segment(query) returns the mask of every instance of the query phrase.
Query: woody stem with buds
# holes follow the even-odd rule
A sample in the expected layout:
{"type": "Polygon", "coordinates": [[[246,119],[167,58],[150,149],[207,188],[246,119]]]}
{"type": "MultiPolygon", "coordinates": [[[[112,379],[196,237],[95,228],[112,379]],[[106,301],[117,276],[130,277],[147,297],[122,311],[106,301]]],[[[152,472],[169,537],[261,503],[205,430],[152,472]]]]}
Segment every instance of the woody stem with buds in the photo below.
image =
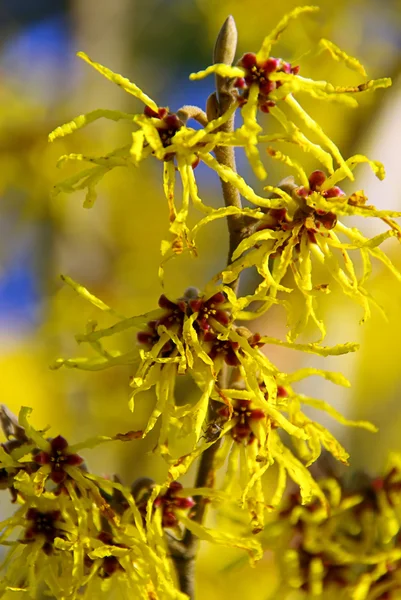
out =
{"type": "MultiPolygon", "coordinates": [[[[198,539],[187,529],[182,543],[170,545],[170,550],[177,572],[180,588],[191,600],[195,599],[195,560],[198,547],[198,539]]],[[[237,30],[233,17],[229,16],[224,23],[217,38],[214,53],[214,63],[223,63],[231,66],[235,57],[237,42],[237,30]]],[[[232,105],[236,100],[230,80],[216,75],[216,91],[209,97],[207,105],[207,117],[209,121],[223,115],[232,105]]],[[[214,487],[214,459],[220,445],[219,439],[202,454],[199,464],[195,482],[195,488],[214,487]]],[[[227,216],[229,239],[228,265],[230,264],[232,255],[242,239],[246,230],[246,226],[242,216],[239,214],[227,216]]],[[[221,180],[222,189],[225,206],[233,206],[241,210],[242,204],[239,192],[231,183],[221,180]]],[[[226,146],[217,146],[214,152],[218,162],[236,172],[236,165],[234,148],[226,146]]],[[[199,523],[203,523],[208,500],[202,497],[198,497],[193,520],[199,523]]],[[[221,126],[221,131],[229,133],[234,130],[234,116],[221,126]]],[[[225,365],[219,376],[220,382],[224,388],[223,382],[227,379],[227,365],[225,365]]],[[[238,286],[238,279],[231,284],[235,292],[238,286]]]]}
{"type": "MultiPolygon", "coordinates": [[[[223,24],[216,41],[213,58],[215,64],[223,63],[231,66],[235,57],[237,45],[237,31],[234,18],[230,15],[223,24]]],[[[207,112],[209,120],[219,117],[231,108],[236,99],[232,80],[216,75],[216,91],[208,98],[207,112]]],[[[229,235],[229,244],[228,263],[230,263],[232,255],[242,238],[245,227],[243,217],[239,214],[227,216],[229,235]]],[[[240,193],[236,187],[231,183],[221,179],[223,196],[226,208],[231,206],[241,209],[242,205],[240,193]]],[[[215,151],[216,160],[222,165],[229,167],[232,171],[237,172],[234,148],[230,146],[216,146],[215,151]]],[[[229,133],[234,130],[234,114],[228,121],[221,126],[221,131],[229,133]]]]}

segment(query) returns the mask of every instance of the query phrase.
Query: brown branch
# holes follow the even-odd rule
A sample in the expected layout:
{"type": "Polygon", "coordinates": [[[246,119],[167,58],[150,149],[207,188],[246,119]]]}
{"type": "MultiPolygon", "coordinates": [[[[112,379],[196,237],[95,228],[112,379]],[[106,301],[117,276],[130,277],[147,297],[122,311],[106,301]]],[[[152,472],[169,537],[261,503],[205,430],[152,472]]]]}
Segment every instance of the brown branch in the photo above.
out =
{"type": "MultiPolygon", "coordinates": [[[[188,595],[191,600],[195,599],[195,560],[198,547],[198,540],[194,534],[187,529],[181,544],[170,548],[172,558],[175,564],[181,590],[188,595]]],[[[235,22],[232,16],[229,16],[223,25],[217,39],[214,51],[214,63],[222,63],[231,65],[235,57],[237,42],[237,32],[235,22]]],[[[207,117],[209,121],[224,114],[237,100],[230,80],[216,75],[216,92],[209,97],[207,104],[207,117]]],[[[203,453],[200,460],[195,483],[195,488],[213,487],[215,478],[214,467],[215,456],[220,446],[220,440],[218,440],[203,453]]],[[[228,264],[230,264],[233,252],[240,242],[246,229],[245,221],[241,215],[232,215],[227,218],[229,234],[229,247],[228,264]]],[[[242,209],[241,197],[237,189],[230,183],[221,180],[223,194],[225,206],[233,206],[242,209]]],[[[236,166],[234,148],[220,146],[215,148],[215,155],[218,162],[236,172],[236,166]]],[[[203,522],[208,502],[206,498],[199,496],[192,519],[199,523],[203,522]]],[[[234,116],[222,126],[220,130],[228,133],[234,130],[234,116]]],[[[220,381],[227,378],[227,367],[220,371],[220,381]]],[[[233,285],[234,290],[239,285],[237,280],[233,285]]]]}
{"type": "Polygon", "coordinates": [[[208,124],[208,119],[206,113],[200,108],[196,106],[189,105],[185,105],[177,111],[177,115],[179,119],[185,123],[190,119],[194,119],[204,127],[208,124]]]}
{"type": "MultiPolygon", "coordinates": [[[[230,15],[223,25],[218,36],[214,51],[214,63],[223,63],[229,65],[234,61],[237,44],[237,31],[234,18],[230,15]]],[[[216,91],[208,100],[208,110],[214,112],[216,116],[222,116],[236,101],[232,80],[216,75],[216,91]]],[[[232,215],[227,217],[229,236],[229,244],[228,265],[231,261],[232,254],[242,239],[244,228],[244,223],[242,215],[232,215]]],[[[221,180],[224,202],[227,207],[232,206],[242,209],[241,197],[238,190],[232,183],[221,180]]],[[[237,173],[234,148],[230,146],[216,146],[215,155],[218,162],[237,173]]],[[[222,125],[221,130],[230,134],[234,129],[234,114],[229,121],[222,125]]]]}

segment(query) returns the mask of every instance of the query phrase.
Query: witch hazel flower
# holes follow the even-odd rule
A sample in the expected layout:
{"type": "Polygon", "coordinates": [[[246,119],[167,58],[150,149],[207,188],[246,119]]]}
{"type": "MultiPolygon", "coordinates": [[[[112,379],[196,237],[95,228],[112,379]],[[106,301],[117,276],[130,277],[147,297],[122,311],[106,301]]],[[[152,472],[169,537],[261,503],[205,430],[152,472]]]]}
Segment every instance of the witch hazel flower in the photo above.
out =
{"type": "Polygon", "coordinates": [[[234,85],[240,92],[241,104],[245,104],[248,100],[250,87],[254,84],[257,84],[259,89],[258,102],[258,106],[261,111],[268,113],[271,107],[275,106],[275,102],[269,98],[270,93],[282,86],[282,82],[270,79],[270,75],[274,73],[284,73],[297,75],[300,69],[299,66],[292,67],[290,63],[286,62],[282,59],[270,57],[265,61],[260,63],[256,54],[252,53],[245,53],[238,62],[238,66],[244,68],[244,76],[236,79],[234,85]]]}
{"type": "Polygon", "coordinates": [[[231,408],[228,406],[224,406],[217,411],[218,415],[224,419],[233,419],[233,425],[230,431],[231,437],[237,442],[248,445],[255,441],[255,440],[259,432],[254,433],[254,427],[258,421],[266,418],[266,414],[261,408],[252,408],[252,404],[250,400],[242,400],[237,400],[231,408]]]}
{"type": "MultiPolygon", "coordinates": [[[[208,402],[217,374],[214,361],[209,355],[211,348],[221,334],[229,330],[232,322],[230,305],[225,294],[215,290],[205,294],[194,288],[188,288],[182,297],[174,301],[162,294],[159,299],[159,308],[147,314],[120,320],[107,329],[93,329],[88,333],[77,336],[77,341],[89,343],[99,355],[94,358],[59,359],[54,366],[90,370],[100,370],[120,364],[133,364],[135,370],[131,378],[130,384],[132,391],[130,395],[129,406],[133,411],[137,395],[144,391],[154,388],[157,396],[156,403],[143,433],[145,437],[154,427],[157,421],[161,419],[160,443],[165,447],[170,428],[177,422],[177,414],[188,422],[188,435],[193,433],[198,441],[202,433],[202,427],[208,408],[208,402]],[[179,407],[175,400],[175,387],[177,376],[189,374],[200,389],[201,393],[199,400],[194,406],[179,407]],[[111,353],[105,353],[101,344],[104,339],[131,329],[136,329],[137,345],[127,352],[123,353],[116,350],[111,353]]],[[[71,280],[68,280],[79,293],[83,293],[83,288],[71,280]]]]}
{"type": "MultiPolygon", "coordinates": [[[[401,555],[400,542],[400,515],[399,508],[400,498],[399,475],[395,480],[392,492],[393,506],[388,505],[380,496],[374,482],[394,477],[394,467],[385,475],[374,479],[361,472],[354,472],[351,478],[336,478],[332,476],[319,479],[319,485],[326,497],[331,511],[325,515],[316,504],[302,507],[299,495],[293,494],[285,501],[280,512],[280,521],[276,524],[281,530],[282,536],[279,542],[279,565],[284,595],[289,594],[291,589],[303,590],[305,599],[311,594],[315,597],[326,598],[340,594],[365,600],[376,598],[387,599],[397,598],[400,581],[394,575],[398,570],[401,555]]],[[[268,530],[266,536],[267,545],[277,544],[278,538],[270,537],[268,530]]],[[[399,457],[392,455],[396,463],[400,464],[399,457]]]]}
{"type": "Polygon", "coordinates": [[[59,435],[49,441],[49,447],[48,451],[42,450],[34,454],[33,458],[34,462],[41,466],[49,467],[50,471],[49,476],[52,481],[57,484],[63,483],[69,475],[65,467],[76,467],[82,465],[84,459],[77,454],[68,451],[69,444],[65,438],[59,435]]]}
{"type": "MultiPolygon", "coordinates": [[[[73,176],[55,186],[54,193],[71,193],[78,190],[87,190],[84,206],[88,208],[92,207],[97,197],[96,186],[106,173],[117,167],[137,167],[144,160],[152,156],[163,163],[163,187],[167,202],[169,214],[170,231],[174,237],[173,242],[163,241],[162,254],[167,256],[182,252],[185,246],[195,252],[190,240],[188,228],[186,224],[190,200],[198,210],[206,214],[215,214],[215,209],[204,204],[199,196],[194,169],[201,160],[213,168],[216,162],[211,153],[224,136],[224,144],[237,145],[236,136],[219,133],[219,128],[231,117],[237,105],[224,115],[209,122],[204,111],[195,107],[183,107],[176,112],[171,112],[169,108],[159,106],[137,86],[126,78],[93,61],[84,52],[79,52],[78,56],[111,81],[139,100],[145,105],[143,113],[134,114],[104,109],[99,109],[77,117],[68,123],[55,129],[49,136],[50,141],[63,137],[101,118],[117,121],[123,120],[131,123],[135,129],[132,134],[132,143],[119,148],[101,157],[72,154],[62,156],[59,161],[60,165],[67,161],[90,163],[92,167],[73,176]],[[176,171],[180,174],[183,190],[181,206],[177,208],[175,191],[176,171]],[[191,119],[197,120],[203,127],[199,130],[189,127],[186,122],[191,119]]],[[[259,198],[241,177],[232,173],[233,177],[245,196],[255,200],[259,198]]],[[[260,198],[263,203],[269,204],[267,199],[260,198]]]]}
{"type": "Polygon", "coordinates": [[[28,525],[24,535],[23,542],[26,543],[32,542],[39,538],[43,539],[43,544],[42,549],[45,554],[49,554],[53,552],[53,545],[56,537],[63,537],[64,533],[58,527],[61,517],[61,510],[54,510],[43,512],[35,508],[30,508],[27,512],[25,517],[28,522],[28,525]]]}
{"type": "MultiPolygon", "coordinates": [[[[287,336],[290,342],[304,331],[310,319],[316,325],[323,340],[326,333],[325,327],[317,312],[319,294],[330,292],[332,279],[339,286],[342,292],[361,305],[364,311],[362,321],[368,319],[371,313],[371,304],[378,305],[364,286],[371,271],[371,259],[376,258],[387,267],[400,282],[401,276],[398,270],[379,247],[389,237],[401,238],[401,228],[393,219],[401,216],[401,212],[380,210],[369,204],[362,190],[348,195],[337,185],[346,175],[345,169],[340,168],[330,176],[320,170],[313,171],[308,177],[300,165],[296,166],[301,185],[297,185],[292,177],[292,193],[282,192],[287,198],[286,206],[280,209],[268,209],[262,221],[256,224],[253,233],[239,244],[233,255],[233,262],[222,274],[223,283],[230,283],[245,269],[252,266],[256,267],[262,279],[254,293],[244,300],[243,306],[257,299],[263,303],[258,315],[266,311],[276,302],[279,293],[290,294],[293,288],[281,283],[287,273],[291,272],[295,286],[302,294],[304,301],[303,316],[289,311],[290,330],[287,336]],[[370,239],[365,237],[358,229],[348,227],[339,219],[344,216],[373,217],[381,220],[390,227],[387,231],[370,239]],[[328,283],[314,282],[313,277],[315,264],[322,265],[327,273],[328,283]],[[359,251],[362,260],[363,270],[362,276],[358,277],[356,268],[348,251],[359,251]],[[338,259],[337,250],[341,252],[343,264],[338,259]]],[[[382,164],[357,154],[347,160],[347,168],[352,170],[360,163],[367,162],[379,179],[385,178],[382,164]]]]}
{"type": "MultiPolygon", "coordinates": [[[[260,143],[271,141],[286,141],[294,143],[313,155],[331,173],[333,169],[333,158],[345,169],[348,177],[353,181],[353,176],[339,150],[332,140],[324,133],[322,129],[302,107],[294,97],[301,91],[320,101],[338,101],[349,106],[358,105],[353,94],[391,86],[390,78],[369,81],[357,86],[336,86],[324,81],[317,81],[299,76],[300,69],[298,65],[292,65],[284,59],[271,56],[271,50],[287,27],[290,21],[302,14],[317,11],[319,7],[311,6],[297,7],[283,18],[270,34],[266,36],[258,53],[248,52],[243,55],[235,66],[219,63],[211,66],[202,71],[190,75],[191,80],[201,79],[213,73],[232,81],[238,92],[238,101],[241,106],[244,123],[236,132],[237,138],[242,139],[247,157],[255,173],[260,179],[264,179],[267,174],[256,147],[260,143]],[[268,112],[283,128],[282,135],[263,135],[263,129],[257,122],[257,111],[268,112]],[[314,143],[292,122],[300,119],[304,126],[316,135],[320,144],[314,143]],[[277,104],[281,104],[290,111],[289,117],[277,104]]],[[[328,51],[337,60],[343,60],[347,66],[365,74],[363,67],[359,62],[326,40],[321,41],[321,48],[328,51]]]]}
{"type": "MultiPolygon", "coordinates": [[[[195,502],[192,497],[183,495],[183,485],[176,481],[172,481],[164,491],[160,491],[155,497],[153,497],[151,503],[152,511],[159,510],[161,515],[161,524],[163,528],[172,529],[179,529],[180,515],[186,514],[195,506],[195,502]]],[[[139,493],[139,498],[136,494],[138,507],[145,521],[147,516],[149,508],[149,500],[155,487],[153,482],[139,493]]]]}
{"type": "MultiPolygon", "coordinates": [[[[293,384],[309,376],[318,375],[339,385],[349,386],[349,382],[339,374],[317,369],[302,369],[289,374],[281,373],[271,365],[259,348],[264,343],[276,343],[273,339],[255,334],[246,340],[246,344],[254,337],[258,345],[238,353],[240,366],[234,368],[234,382],[227,388],[215,388],[212,399],[221,403],[219,408],[215,408],[215,419],[209,423],[218,426],[218,439],[222,438],[222,444],[216,455],[215,469],[223,467],[228,463],[223,490],[233,502],[235,498],[250,512],[253,529],[258,530],[263,525],[266,509],[274,510],[282,500],[288,477],[300,487],[302,504],[308,504],[317,500],[322,509],[327,510],[327,502],[308,468],[319,457],[323,448],[341,462],[347,464],[348,454],[326,427],[306,416],[303,410],[305,406],[324,411],[343,425],[363,428],[372,432],[377,429],[369,422],[348,420],[324,401],[297,393],[293,388],[293,384]],[[274,463],[279,473],[276,488],[268,498],[260,482],[264,473],[274,463]],[[281,431],[286,431],[291,440],[291,448],[283,442],[281,431]]],[[[328,355],[348,350],[338,347],[334,349],[327,348],[328,355]]],[[[216,441],[205,436],[208,444],[216,441]]],[[[314,352],[313,344],[308,350],[305,344],[306,351],[314,352]]]]}
{"type": "MultiPolygon", "coordinates": [[[[136,597],[146,600],[151,590],[167,599],[176,600],[181,597],[173,583],[171,562],[164,549],[165,541],[152,530],[148,539],[139,510],[131,493],[115,478],[110,481],[83,470],[80,458],[61,436],[48,440],[28,423],[29,409],[23,408],[20,413],[18,426],[25,444],[10,449],[10,453],[0,452],[1,467],[9,470],[15,463],[21,466],[13,478],[18,497],[18,505],[14,514],[2,522],[0,542],[11,547],[1,567],[0,596],[7,595],[10,591],[23,593],[31,598],[38,598],[41,594],[87,600],[110,592],[111,580],[127,587],[136,597]],[[44,489],[44,479],[51,478],[58,484],[56,489],[44,489]],[[49,466],[53,462],[55,469],[49,473],[49,466]]],[[[74,448],[91,447],[113,438],[100,437],[78,444],[74,448]]],[[[178,505],[182,501],[178,498],[173,501],[178,505]]],[[[115,439],[127,438],[120,434],[115,439]]]]}

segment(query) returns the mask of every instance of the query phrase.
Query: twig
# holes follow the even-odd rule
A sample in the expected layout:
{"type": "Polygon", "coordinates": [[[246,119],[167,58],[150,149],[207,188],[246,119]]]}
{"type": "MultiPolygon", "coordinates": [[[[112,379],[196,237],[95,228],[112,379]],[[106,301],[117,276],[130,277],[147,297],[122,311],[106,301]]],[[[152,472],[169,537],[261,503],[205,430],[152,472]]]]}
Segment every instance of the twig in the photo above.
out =
{"type": "MultiPolygon", "coordinates": [[[[187,529],[181,545],[171,548],[171,555],[175,564],[181,590],[188,595],[191,600],[195,599],[195,559],[198,547],[198,539],[187,529]]],[[[232,16],[229,16],[223,25],[218,36],[214,51],[214,63],[223,63],[231,65],[235,57],[237,42],[237,32],[235,22],[232,16]]],[[[224,114],[236,100],[233,90],[231,81],[216,75],[216,92],[209,97],[207,105],[207,117],[209,121],[224,114]]],[[[195,483],[195,488],[213,487],[215,476],[213,465],[215,456],[220,446],[220,440],[218,440],[201,455],[195,483]]],[[[232,215],[227,218],[229,234],[229,247],[228,264],[230,264],[232,255],[242,238],[246,227],[243,217],[239,215],[232,215]]],[[[224,201],[226,206],[233,206],[242,209],[241,197],[237,189],[230,183],[221,180],[224,201]]],[[[236,172],[236,166],[234,148],[219,146],[215,148],[215,155],[218,162],[236,172]]],[[[199,523],[203,522],[208,501],[206,498],[200,497],[197,502],[193,520],[199,523]]],[[[234,128],[234,116],[221,127],[221,131],[232,132],[234,128]]],[[[220,373],[220,379],[226,378],[227,369],[223,368],[220,373]]],[[[233,285],[235,290],[238,285],[238,280],[233,285]]]]}
{"type": "MultiPolygon", "coordinates": [[[[231,65],[235,57],[237,42],[237,31],[234,18],[230,15],[226,20],[221,29],[217,39],[214,51],[214,63],[222,63],[231,65]]],[[[215,109],[218,117],[222,115],[236,102],[236,97],[234,93],[232,80],[216,75],[216,91],[209,100],[209,110],[215,109]]],[[[243,217],[239,214],[237,215],[228,216],[229,246],[228,265],[231,261],[231,258],[234,251],[242,239],[244,228],[244,224],[243,217]]],[[[218,162],[223,165],[228,167],[237,173],[234,148],[230,146],[217,146],[215,149],[215,155],[218,162]]],[[[241,198],[238,189],[231,183],[221,180],[224,201],[226,206],[234,206],[240,209],[242,208],[241,198]]],[[[235,115],[221,127],[221,131],[231,133],[234,129],[234,123],[235,115]]]]}

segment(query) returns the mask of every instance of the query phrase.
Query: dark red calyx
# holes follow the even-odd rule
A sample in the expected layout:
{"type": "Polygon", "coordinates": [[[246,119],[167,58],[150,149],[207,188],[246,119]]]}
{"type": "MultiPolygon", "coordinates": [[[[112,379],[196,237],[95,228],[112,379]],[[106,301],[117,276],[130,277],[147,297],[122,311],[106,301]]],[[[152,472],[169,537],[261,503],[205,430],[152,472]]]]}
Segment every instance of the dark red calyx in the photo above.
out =
{"type": "Polygon", "coordinates": [[[77,454],[68,452],[68,443],[66,439],[60,435],[50,440],[50,450],[37,452],[33,457],[34,462],[40,465],[50,465],[51,470],[50,474],[50,478],[54,483],[59,484],[63,483],[68,476],[67,472],[65,470],[65,466],[80,466],[85,460],[77,454]]]}
{"type": "Polygon", "coordinates": [[[262,68],[265,72],[265,73],[269,74],[275,72],[278,68],[280,63],[279,59],[278,59],[271,57],[268,60],[263,63],[262,68]]]}
{"type": "Polygon", "coordinates": [[[158,112],[155,111],[148,106],[145,106],[144,111],[145,116],[152,118],[160,118],[158,112]]]}
{"type": "Polygon", "coordinates": [[[226,364],[230,366],[237,366],[241,363],[236,353],[239,348],[239,343],[228,340],[222,340],[216,339],[208,355],[213,360],[217,359],[219,356],[223,358],[226,364]]]}
{"type": "Polygon", "coordinates": [[[256,58],[256,54],[252,53],[245,53],[239,61],[238,65],[244,68],[244,69],[249,70],[253,68],[257,63],[256,58]]]}
{"type": "Polygon", "coordinates": [[[337,221],[337,217],[334,213],[330,212],[325,213],[321,214],[317,211],[315,217],[316,221],[321,224],[328,230],[329,230],[333,229],[336,225],[337,221]]]}
{"type": "Polygon", "coordinates": [[[345,193],[337,186],[333,186],[335,187],[329,188],[330,189],[324,191],[323,194],[326,198],[333,198],[338,197],[345,196],[345,193]]]}
{"type": "Polygon", "coordinates": [[[326,179],[326,175],[323,171],[319,170],[314,170],[309,177],[309,181],[310,189],[314,191],[319,187],[322,186],[326,179]]]}
{"type": "Polygon", "coordinates": [[[287,397],[289,396],[288,392],[283,386],[279,385],[277,388],[277,396],[278,398],[287,397]]]}
{"type": "Polygon", "coordinates": [[[234,88],[235,87],[239,89],[242,89],[246,87],[246,83],[245,78],[237,78],[234,84],[234,88]]]}

